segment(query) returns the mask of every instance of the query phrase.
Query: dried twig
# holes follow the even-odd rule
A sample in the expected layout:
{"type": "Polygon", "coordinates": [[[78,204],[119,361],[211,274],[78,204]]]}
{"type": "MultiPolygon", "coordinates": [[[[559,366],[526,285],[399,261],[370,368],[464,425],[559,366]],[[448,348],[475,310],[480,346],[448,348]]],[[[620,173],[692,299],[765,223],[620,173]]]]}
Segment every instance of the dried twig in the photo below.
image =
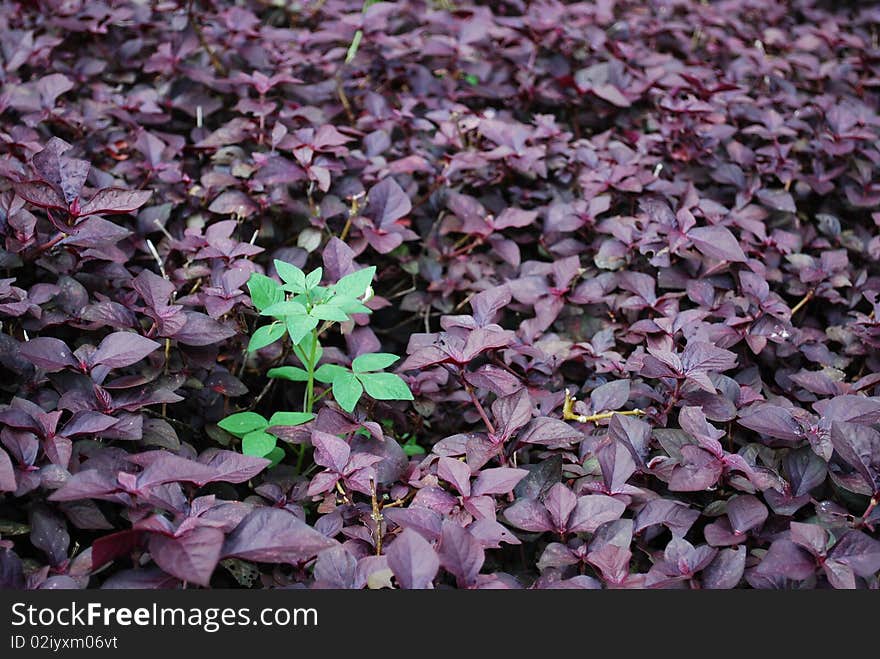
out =
{"type": "Polygon", "coordinates": [[[615,415],[630,416],[640,416],[645,415],[645,410],[637,409],[626,411],[611,411],[603,412],[591,415],[578,415],[573,412],[573,406],[577,399],[571,395],[566,388],[563,410],[563,419],[577,421],[581,423],[597,422],[604,420],[609,419],[615,415]]]}
{"type": "Polygon", "coordinates": [[[225,77],[227,74],[225,67],[208,42],[203,32],[202,27],[195,15],[194,8],[194,0],[190,0],[187,7],[187,14],[189,22],[193,29],[201,46],[206,52],[213,67],[218,75],[225,77]]]}
{"type": "Polygon", "coordinates": [[[804,296],[794,307],[792,307],[790,316],[792,317],[806,305],[815,295],[815,289],[811,289],[804,296]]]}

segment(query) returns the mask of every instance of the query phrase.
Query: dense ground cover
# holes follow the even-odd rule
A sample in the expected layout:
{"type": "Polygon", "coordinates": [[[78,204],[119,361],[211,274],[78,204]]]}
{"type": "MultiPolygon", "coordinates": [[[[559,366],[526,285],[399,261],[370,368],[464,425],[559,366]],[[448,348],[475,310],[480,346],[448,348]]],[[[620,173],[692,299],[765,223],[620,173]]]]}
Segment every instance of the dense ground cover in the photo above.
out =
{"type": "Polygon", "coordinates": [[[234,587],[514,587],[877,588],[880,569],[880,215],[879,6],[799,0],[531,2],[349,1],[0,0],[0,392],[0,586],[7,588],[234,587]],[[360,359],[343,385],[301,378],[308,356],[259,312],[311,286],[327,285],[373,265],[372,289],[358,289],[310,355],[334,374],[372,352],[401,356],[360,359]],[[370,371],[388,367],[408,384],[394,396],[370,382],[370,371]]]}

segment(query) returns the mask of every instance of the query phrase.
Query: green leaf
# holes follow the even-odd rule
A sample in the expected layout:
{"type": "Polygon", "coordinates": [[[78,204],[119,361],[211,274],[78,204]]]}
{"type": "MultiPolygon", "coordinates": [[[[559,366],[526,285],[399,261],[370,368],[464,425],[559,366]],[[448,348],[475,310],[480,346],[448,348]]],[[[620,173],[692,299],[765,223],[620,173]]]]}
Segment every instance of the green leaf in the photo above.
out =
{"type": "Polygon", "coordinates": [[[248,345],[248,352],[253,352],[271,344],[283,337],[285,333],[285,326],[280,323],[276,322],[269,325],[258,328],[252,335],[248,345]]]}
{"type": "Polygon", "coordinates": [[[415,436],[411,436],[406,442],[407,443],[402,444],[402,448],[405,454],[409,457],[426,454],[426,449],[418,445],[416,442],[415,436]]]}
{"type": "Polygon", "coordinates": [[[274,280],[266,276],[259,273],[252,273],[248,281],[248,288],[250,292],[252,302],[257,309],[261,311],[275,303],[283,301],[284,297],[284,293],[278,283],[274,280]]]}
{"type": "Polygon", "coordinates": [[[389,373],[359,373],[358,377],[367,393],[373,398],[379,400],[413,400],[413,396],[407,384],[399,376],[389,373]]]}
{"type": "Polygon", "coordinates": [[[276,412],[269,418],[268,427],[281,426],[297,426],[308,422],[315,418],[315,414],[302,412],[276,412]]]}
{"type": "Polygon", "coordinates": [[[259,430],[246,434],[242,439],[242,454],[252,456],[263,457],[270,453],[276,446],[277,441],[275,437],[261,430],[259,430]]]}
{"type": "Polygon", "coordinates": [[[267,453],[264,457],[270,460],[270,468],[275,466],[281,462],[285,458],[285,453],[283,447],[277,446],[267,453]]]}
{"type": "Polygon", "coordinates": [[[301,368],[292,366],[284,366],[282,367],[273,368],[268,370],[267,375],[270,378],[275,378],[298,382],[306,382],[308,379],[308,375],[307,371],[301,368]]]}
{"type": "Polygon", "coordinates": [[[335,377],[333,381],[332,392],[335,399],[340,406],[346,411],[350,413],[354,410],[364,390],[361,384],[353,374],[346,372],[335,377]]]}
{"type": "Polygon", "coordinates": [[[274,264],[277,271],[282,280],[287,284],[286,290],[291,290],[298,293],[306,291],[306,280],[304,272],[294,265],[281,260],[275,259],[274,264]]]}
{"type": "Polygon", "coordinates": [[[473,86],[479,85],[480,81],[476,75],[472,74],[466,74],[464,77],[467,83],[473,86]]]}
{"type": "Polygon", "coordinates": [[[310,315],[318,319],[322,320],[340,322],[345,322],[349,320],[348,315],[341,309],[339,307],[332,304],[319,304],[312,308],[310,315]]]}
{"type": "Polygon", "coordinates": [[[242,437],[251,432],[265,429],[268,425],[267,420],[260,414],[248,411],[234,414],[222,419],[217,425],[224,430],[237,437],[242,437]]]}
{"type": "Polygon", "coordinates": [[[355,358],[352,363],[352,370],[357,373],[362,373],[383,370],[399,360],[398,356],[388,353],[371,353],[361,355],[355,358]]]}
{"type": "Polygon", "coordinates": [[[314,304],[319,304],[325,302],[332,296],[333,292],[329,287],[319,286],[315,286],[309,293],[310,301],[314,304]]]}
{"type": "Polygon", "coordinates": [[[362,313],[370,314],[373,311],[370,309],[357,299],[353,297],[337,294],[330,300],[329,300],[327,304],[337,307],[347,314],[362,313]]]}
{"type": "Polygon", "coordinates": [[[315,288],[320,282],[323,276],[323,269],[319,267],[307,275],[305,281],[306,289],[311,290],[315,288]]]}
{"type": "Polygon", "coordinates": [[[372,281],[376,271],[376,266],[371,266],[357,271],[343,277],[332,287],[337,294],[349,297],[358,298],[362,297],[366,292],[372,281]]]}
{"type": "Polygon", "coordinates": [[[266,308],[261,311],[261,315],[267,316],[284,317],[292,315],[305,315],[307,312],[305,306],[298,302],[291,300],[289,301],[283,301],[275,303],[266,308]]]}
{"type": "Polygon", "coordinates": [[[285,318],[286,327],[293,343],[297,344],[301,342],[305,336],[309,334],[319,323],[318,319],[308,315],[296,316],[289,316],[285,318]]]}
{"type": "Polygon", "coordinates": [[[335,379],[341,375],[349,375],[351,372],[347,369],[341,366],[332,364],[323,364],[315,371],[315,379],[320,382],[325,384],[329,384],[333,383],[335,379]]]}

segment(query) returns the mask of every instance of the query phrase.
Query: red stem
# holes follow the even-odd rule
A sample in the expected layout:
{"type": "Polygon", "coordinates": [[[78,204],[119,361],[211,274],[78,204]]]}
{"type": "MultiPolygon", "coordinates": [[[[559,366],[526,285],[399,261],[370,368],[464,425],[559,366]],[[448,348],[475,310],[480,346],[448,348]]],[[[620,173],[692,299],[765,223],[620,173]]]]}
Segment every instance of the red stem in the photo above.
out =
{"type": "Polygon", "coordinates": [[[62,232],[58,232],[54,237],[45,243],[36,247],[36,253],[40,254],[50,249],[56,245],[64,239],[66,235],[62,232]]]}
{"type": "Polygon", "coordinates": [[[496,429],[489,419],[485,411],[485,410],[476,396],[472,387],[470,384],[465,383],[465,387],[473,403],[490,434],[495,435],[496,429]]]}

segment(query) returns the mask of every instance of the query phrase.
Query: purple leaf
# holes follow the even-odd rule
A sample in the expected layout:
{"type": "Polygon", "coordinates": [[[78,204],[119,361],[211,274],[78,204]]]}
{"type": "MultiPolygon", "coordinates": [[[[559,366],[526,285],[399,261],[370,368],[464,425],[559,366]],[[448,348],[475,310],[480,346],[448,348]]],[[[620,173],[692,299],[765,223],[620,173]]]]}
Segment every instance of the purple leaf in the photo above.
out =
{"type": "Polygon", "coordinates": [[[62,195],[54,188],[48,184],[41,181],[31,181],[24,183],[18,183],[14,184],[14,189],[17,195],[28,202],[41,208],[67,211],[67,203],[62,195]]]}
{"type": "Polygon", "coordinates": [[[459,460],[443,456],[438,461],[438,467],[437,474],[440,478],[453,485],[458,492],[463,496],[467,497],[471,495],[471,469],[467,464],[459,460]]]}
{"type": "Polygon", "coordinates": [[[638,532],[653,525],[663,524],[676,536],[683,537],[700,516],[699,511],[691,509],[685,504],[675,500],[658,498],[650,501],[640,510],[635,519],[634,531],[638,532]]]}
{"type": "Polygon", "coordinates": [[[489,494],[506,494],[512,491],[515,486],[528,474],[527,470],[503,467],[498,468],[484,469],[479,473],[472,486],[472,496],[479,496],[489,494]]]}
{"type": "Polygon", "coordinates": [[[576,506],[569,519],[568,526],[568,532],[584,532],[593,533],[604,523],[619,519],[627,506],[622,501],[600,494],[592,494],[578,498],[576,506]]]}
{"type": "Polygon", "coordinates": [[[233,451],[213,449],[209,449],[198,457],[198,461],[210,469],[214,473],[208,482],[243,483],[253,478],[270,465],[270,460],[259,457],[243,455],[233,451]]]}
{"type": "Polygon", "coordinates": [[[341,545],[336,545],[323,550],[318,554],[314,569],[316,587],[336,589],[350,589],[355,588],[357,576],[357,561],[354,556],[341,545]]]}
{"type": "Polygon", "coordinates": [[[624,406],[629,399],[630,391],[630,384],[629,380],[615,380],[599,386],[590,393],[590,397],[593,409],[598,412],[616,410],[624,406]]]}
{"type": "Polygon", "coordinates": [[[0,492],[15,492],[17,488],[14,468],[7,452],[0,447],[0,492]]]}
{"type": "Polygon", "coordinates": [[[688,236],[700,252],[709,257],[720,261],[745,262],[747,259],[735,236],[725,227],[716,225],[707,227],[701,227],[690,230],[688,236]]]}
{"type": "Polygon", "coordinates": [[[577,505],[578,500],[574,493],[566,486],[562,483],[557,483],[551,487],[544,498],[543,504],[550,516],[554,529],[560,532],[565,532],[568,528],[570,515],[577,505]]]}
{"type": "Polygon", "coordinates": [[[768,516],[767,508],[754,496],[745,494],[732,497],[727,503],[727,514],[733,533],[742,534],[764,523],[768,516]]]}
{"type": "Polygon", "coordinates": [[[441,536],[441,526],[442,518],[440,514],[431,509],[412,506],[408,508],[390,508],[386,511],[383,511],[383,515],[386,519],[403,528],[409,528],[418,532],[428,540],[439,541],[441,536]]]}
{"type": "Polygon", "coordinates": [[[764,435],[780,439],[794,441],[801,439],[803,435],[800,426],[788,410],[778,406],[767,404],[762,404],[750,408],[740,416],[738,423],[742,426],[764,435]]]}
{"type": "Polygon", "coordinates": [[[880,541],[877,540],[858,530],[850,530],[842,537],[829,553],[829,557],[850,567],[856,575],[866,578],[876,575],[880,570],[880,541]]]}
{"type": "Polygon", "coordinates": [[[880,491],[880,433],[867,426],[839,421],[832,421],[831,426],[831,440],[836,452],[865,479],[866,483],[876,492],[880,491]]]}
{"type": "Polygon", "coordinates": [[[100,364],[110,368],[121,368],[136,363],[159,348],[160,344],[133,332],[115,332],[104,338],[90,359],[92,366],[100,364]]]}
{"type": "Polygon", "coordinates": [[[35,365],[48,373],[57,372],[67,368],[78,368],[79,364],[77,360],[64,342],[58,339],[47,337],[36,337],[20,345],[20,354],[35,365]]]}
{"type": "Polygon", "coordinates": [[[607,491],[612,493],[621,491],[630,477],[636,470],[636,465],[630,452],[624,444],[612,440],[602,444],[595,452],[600,466],[607,491]]]}
{"type": "Polygon", "coordinates": [[[129,190],[118,188],[106,188],[99,191],[83,205],[79,215],[84,216],[95,214],[107,215],[131,213],[147,203],[152,195],[152,191],[129,190]]]}
{"type": "Polygon", "coordinates": [[[227,538],[222,551],[222,557],[235,557],[254,562],[295,564],[309,560],[314,557],[321,551],[337,544],[309,526],[288,511],[276,508],[257,508],[246,516],[231,534],[227,538]]]}
{"type": "Polygon", "coordinates": [[[315,430],[311,437],[313,446],[315,447],[314,459],[316,463],[333,471],[340,474],[344,472],[350,456],[351,450],[347,442],[333,435],[315,430]]]}
{"type": "Polygon", "coordinates": [[[708,566],[702,572],[702,586],[706,589],[734,589],[740,582],[744,572],[747,549],[741,546],[733,548],[722,549],[708,566]]]}
{"type": "Polygon", "coordinates": [[[440,565],[440,561],[433,547],[418,533],[410,529],[404,529],[402,533],[395,539],[386,552],[389,567],[403,589],[423,589],[430,588],[440,565]]]}
{"type": "Polygon", "coordinates": [[[797,581],[807,579],[815,573],[816,565],[813,559],[805,551],[789,540],[779,539],[774,541],[758,566],[757,572],[762,575],[773,577],[782,577],[797,581]]]}
{"type": "Polygon", "coordinates": [[[715,485],[721,475],[723,468],[722,463],[712,454],[697,447],[689,445],[682,448],[683,461],[680,467],[675,469],[669,481],[669,490],[680,492],[692,492],[706,490],[715,485]]]}
{"type": "Polygon", "coordinates": [[[533,532],[537,532],[550,531],[554,529],[554,525],[550,516],[545,506],[533,499],[520,499],[515,502],[504,511],[504,517],[508,523],[522,530],[533,532]]]}
{"type": "Polygon", "coordinates": [[[155,534],[151,534],[148,546],[154,561],[166,572],[184,581],[207,587],[219,559],[225,536],[221,530],[209,527],[198,527],[178,537],[155,534]]]}
{"type": "Polygon", "coordinates": [[[137,478],[137,488],[142,489],[150,488],[167,483],[183,481],[203,485],[213,480],[216,475],[215,471],[210,467],[165,451],[154,451],[147,453],[141,453],[128,458],[133,462],[145,467],[137,478]]]}
{"type": "Polygon", "coordinates": [[[442,567],[456,577],[459,587],[470,587],[474,585],[485,560],[484,550],[478,541],[466,530],[457,523],[448,519],[443,521],[440,545],[437,553],[442,567]]]}
{"type": "Polygon", "coordinates": [[[171,335],[175,340],[185,345],[196,346],[204,346],[219,343],[235,335],[235,330],[226,326],[204,314],[196,312],[186,312],[186,320],[183,326],[171,335]]]}
{"type": "Polygon", "coordinates": [[[369,192],[367,204],[364,215],[372,219],[378,227],[385,228],[408,215],[413,207],[409,198],[403,190],[394,179],[389,177],[383,180],[371,188],[369,192]]]}

